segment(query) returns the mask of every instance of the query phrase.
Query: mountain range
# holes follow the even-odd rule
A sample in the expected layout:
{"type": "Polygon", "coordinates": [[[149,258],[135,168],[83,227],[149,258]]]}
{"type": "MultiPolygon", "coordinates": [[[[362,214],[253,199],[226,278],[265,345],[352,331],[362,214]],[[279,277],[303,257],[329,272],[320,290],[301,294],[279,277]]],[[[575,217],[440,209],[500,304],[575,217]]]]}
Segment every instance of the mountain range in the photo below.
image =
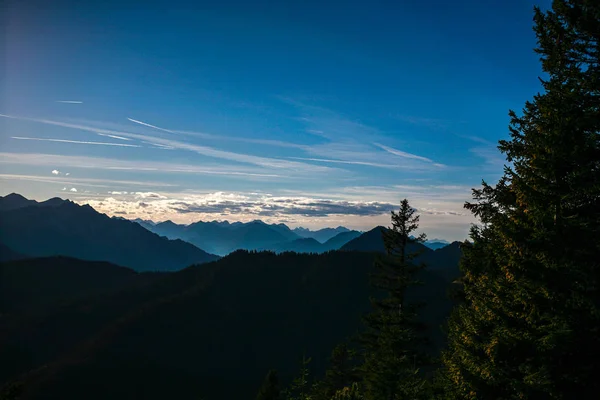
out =
{"type": "MultiPolygon", "coordinates": [[[[285,224],[268,224],[259,220],[248,222],[200,221],[185,226],[171,221],[156,223],[150,220],[137,219],[132,221],[119,217],[109,217],[96,211],[88,205],[81,205],[56,197],[39,203],[14,193],[0,198],[0,261],[8,261],[28,257],[55,256],[59,255],[94,261],[106,261],[140,271],[168,271],[181,269],[187,266],[211,261],[237,250],[247,250],[306,253],[322,253],[334,250],[378,252],[385,252],[381,235],[382,226],[363,233],[340,226],[336,228],[326,228],[314,231],[299,227],[291,229],[285,224]]],[[[421,251],[448,247],[448,243],[437,240],[418,245],[414,250],[421,251]]]]}
{"type": "MultiPolygon", "coordinates": [[[[22,398],[38,399],[59,397],[64,399],[189,398],[225,399],[252,398],[264,374],[273,367],[280,371],[282,382],[289,383],[296,373],[303,353],[311,357],[315,376],[323,373],[332,348],[361,330],[361,316],[370,309],[369,297],[381,295],[368,286],[375,255],[384,251],[381,226],[363,233],[340,227],[316,232],[258,221],[246,223],[221,221],[197,222],[186,226],[173,223],[111,218],[87,206],[56,198],[38,202],[13,194],[0,198],[0,359],[8,361],[0,364],[0,398],[18,388],[25,391],[22,398]],[[180,239],[168,239],[182,235],[229,255],[220,258],[180,239]],[[239,246],[269,252],[230,251],[239,246]]],[[[409,289],[408,295],[427,304],[421,314],[431,340],[428,351],[436,357],[444,343],[442,327],[453,305],[446,295],[459,275],[460,243],[454,242],[435,250],[416,242],[408,250],[421,253],[415,261],[425,263],[427,268],[419,272],[423,287],[409,289]]]]}
{"type": "Polygon", "coordinates": [[[216,260],[218,256],[206,252],[183,240],[170,240],[151,232],[134,222],[111,218],[96,211],[88,205],[79,205],[71,201],[54,198],[41,202],[27,199],[17,194],[0,197],[0,243],[7,249],[17,254],[25,254],[32,257],[63,255],[87,260],[106,261],[140,271],[165,271],[181,269],[190,265],[216,260]]]}
{"type": "Polygon", "coordinates": [[[348,241],[360,235],[359,231],[353,231],[343,227],[329,228],[313,231],[303,228],[290,229],[286,224],[268,224],[259,220],[244,223],[240,222],[216,221],[205,222],[200,221],[187,225],[177,224],[171,221],[156,223],[139,220],[133,220],[150,231],[170,239],[180,239],[188,242],[211,253],[223,256],[239,249],[250,250],[267,250],[277,252],[289,251],[319,253],[338,249],[348,241]]]}
{"type": "MultiPolygon", "coordinates": [[[[157,223],[150,220],[135,219],[134,221],[151,231],[168,238],[185,240],[211,253],[217,254],[222,256],[239,249],[252,250],[267,250],[277,252],[293,251],[300,252],[320,253],[339,249],[349,241],[360,236],[363,232],[352,230],[342,226],[335,228],[325,228],[314,231],[301,227],[291,229],[285,224],[270,224],[257,220],[246,223],[241,222],[215,221],[205,222],[201,221],[186,225],[177,224],[169,220],[157,223]]],[[[427,240],[424,245],[432,249],[441,248],[451,243],[440,239],[427,240]]]]}

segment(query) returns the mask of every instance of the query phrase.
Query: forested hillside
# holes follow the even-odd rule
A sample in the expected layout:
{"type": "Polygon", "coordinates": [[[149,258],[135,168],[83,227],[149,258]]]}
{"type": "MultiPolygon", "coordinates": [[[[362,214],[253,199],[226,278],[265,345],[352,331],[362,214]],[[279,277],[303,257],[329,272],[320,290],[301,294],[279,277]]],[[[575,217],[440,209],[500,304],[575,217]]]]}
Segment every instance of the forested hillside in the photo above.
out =
{"type": "MultiPolygon", "coordinates": [[[[332,252],[321,255],[257,253],[239,251],[219,261],[167,274],[137,274],[129,270],[63,258],[20,261],[3,266],[7,294],[4,301],[8,310],[22,309],[28,312],[9,313],[4,318],[7,329],[2,337],[1,358],[12,361],[4,365],[0,379],[5,381],[11,377],[26,383],[26,398],[42,398],[60,393],[61,398],[129,398],[137,394],[147,398],[174,396],[181,398],[197,398],[201,395],[211,399],[252,398],[266,370],[276,365],[284,381],[291,382],[304,351],[312,356],[314,373],[323,374],[331,348],[361,329],[361,317],[369,308],[369,277],[374,257],[372,253],[332,252]],[[17,288],[32,285],[43,275],[44,281],[36,286],[37,299],[25,302],[17,288]],[[59,298],[58,307],[36,307],[59,298]],[[94,289],[87,298],[80,295],[87,289],[94,289]],[[57,282],[47,275],[51,267],[57,282]],[[89,394],[90,384],[97,388],[89,394]]],[[[426,272],[422,277],[427,284],[426,292],[414,293],[414,297],[426,297],[430,303],[426,312],[429,331],[437,342],[429,348],[435,354],[444,337],[440,326],[452,307],[445,294],[450,282],[445,273],[426,272]]],[[[448,273],[456,278],[458,271],[455,265],[448,273]]]]}

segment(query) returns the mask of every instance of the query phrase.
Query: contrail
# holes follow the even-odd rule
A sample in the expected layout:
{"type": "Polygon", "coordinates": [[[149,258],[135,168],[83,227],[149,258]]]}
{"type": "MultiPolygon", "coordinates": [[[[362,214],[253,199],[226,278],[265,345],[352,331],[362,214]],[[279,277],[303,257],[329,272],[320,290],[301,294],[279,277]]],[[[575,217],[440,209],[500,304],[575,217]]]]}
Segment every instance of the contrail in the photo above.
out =
{"type": "Polygon", "coordinates": [[[119,143],[96,142],[84,141],[67,140],[61,139],[50,139],[42,138],[20,137],[10,137],[13,139],[24,140],[47,141],[53,142],[72,143],[79,144],[102,145],[110,146],[129,147],[142,147],[138,145],[123,144],[119,143]]]}
{"type": "Polygon", "coordinates": [[[112,138],[121,140],[130,141],[131,139],[120,136],[96,132],[98,135],[112,138]]]}
{"type": "Polygon", "coordinates": [[[81,104],[84,102],[80,101],[72,101],[64,100],[60,100],[55,102],[60,103],[77,104],[81,104]]]}
{"type": "Polygon", "coordinates": [[[431,159],[424,157],[405,152],[377,143],[374,143],[374,145],[390,153],[401,157],[419,160],[431,163],[434,163],[431,159]]]}
{"type": "Polygon", "coordinates": [[[129,121],[142,125],[156,129],[170,133],[174,134],[176,132],[174,132],[170,130],[158,127],[147,123],[130,118],[127,118],[129,121]]]}

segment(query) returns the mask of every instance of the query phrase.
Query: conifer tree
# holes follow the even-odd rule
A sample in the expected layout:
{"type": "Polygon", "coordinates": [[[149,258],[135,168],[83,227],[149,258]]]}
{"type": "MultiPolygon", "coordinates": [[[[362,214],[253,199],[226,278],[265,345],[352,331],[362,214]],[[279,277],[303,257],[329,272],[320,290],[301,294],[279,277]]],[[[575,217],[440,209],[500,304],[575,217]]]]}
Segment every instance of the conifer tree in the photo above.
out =
{"type": "Polygon", "coordinates": [[[361,393],[359,385],[355,382],[349,386],[347,386],[337,391],[329,400],[365,400],[365,396],[361,393]]]}
{"type": "Polygon", "coordinates": [[[374,400],[419,399],[425,394],[426,383],[418,369],[428,362],[428,358],[423,352],[421,346],[427,341],[421,334],[422,326],[417,320],[418,304],[411,304],[406,301],[406,291],[409,286],[416,283],[415,272],[424,266],[414,264],[414,258],[418,253],[409,253],[409,246],[424,242],[425,234],[415,237],[411,235],[418,228],[419,216],[404,198],[398,212],[391,212],[392,227],[382,232],[386,253],[375,260],[376,273],[372,277],[372,285],[384,293],[384,298],[372,300],[373,311],[364,318],[368,329],[360,340],[364,346],[363,353],[364,360],[359,370],[366,398],[374,400]]]}
{"type": "Polygon", "coordinates": [[[269,370],[264,380],[262,385],[259,390],[257,395],[256,400],[280,400],[280,394],[279,381],[276,370],[269,370]]]}
{"type": "Polygon", "coordinates": [[[345,388],[350,388],[358,379],[356,371],[355,352],[349,348],[347,344],[343,343],[335,347],[329,360],[330,366],[326,372],[324,379],[315,384],[312,397],[316,400],[329,400],[339,391],[345,388]]]}
{"type": "Polygon", "coordinates": [[[499,148],[513,165],[504,169],[504,175],[494,187],[483,182],[482,188],[473,191],[474,202],[465,204],[484,224],[471,230],[473,245],[465,247],[463,263],[465,303],[456,309],[449,322],[449,348],[443,358],[450,385],[448,391],[459,399],[568,399],[597,397],[600,388],[600,275],[600,3],[596,0],[555,0],[550,11],[535,10],[535,31],[543,70],[547,76],[542,81],[544,91],[525,104],[521,117],[511,110],[510,141],[500,141],[499,148]]]}
{"type": "Polygon", "coordinates": [[[284,393],[285,399],[288,400],[312,400],[312,396],[311,394],[314,389],[310,382],[310,376],[309,365],[312,359],[303,355],[300,372],[300,375],[296,378],[295,378],[290,386],[284,393]]]}

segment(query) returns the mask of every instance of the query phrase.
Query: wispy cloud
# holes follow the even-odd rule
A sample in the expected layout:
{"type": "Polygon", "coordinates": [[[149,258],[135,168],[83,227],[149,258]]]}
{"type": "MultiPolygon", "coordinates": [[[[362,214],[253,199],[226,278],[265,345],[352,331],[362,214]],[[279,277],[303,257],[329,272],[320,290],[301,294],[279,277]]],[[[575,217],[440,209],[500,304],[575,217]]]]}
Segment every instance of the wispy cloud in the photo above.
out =
{"type": "Polygon", "coordinates": [[[170,133],[175,133],[174,131],[166,129],[153,125],[137,120],[131,118],[127,118],[129,121],[145,126],[152,128],[170,133]]]}
{"type": "Polygon", "coordinates": [[[454,122],[447,120],[442,119],[427,117],[423,117],[408,115],[393,115],[393,117],[404,122],[408,123],[412,125],[426,127],[434,129],[442,129],[446,128],[454,122]]]}
{"type": "Polygon", "coordinates": [[[125,137],[114,135],[102,133],[96,133],[101,136],[108,137],[121,140],[127,141],[131,141],[131,139],[125,137]]]}
{"type": "Polygon", "coordinates": [[[59,103],[74,104],[81,104],[84,102],[82,101],[65,100],[58,100],[55,102],[59,103]]]}
{"type": "Polygon", "coordinates": [[[329,159],[315,158],[293,157],[287,157],[290,159],[296,159],[301,160],[321,162],[332,163],[336,163],[356,165],[360,165],[377,167],[386,168],[390,168],[390,164],[384,164],[376,163],[361,161],[341,160],[329,159]]]}
{"type": "Polygon", "coordinates": [[[431,159],[424,157],[412,154],[392,148],[378,143],[374,143],[374,145],[390,153],[401,157],[418,160],[433,163],[431,159]]]}
{"type": "Polygon", "coordinates": [[[205,164],[201,166],[163,162],[130,160],[97,157],[61,155],[37,153],[0,153],[0,163],[23,165],[50,166],[69,167],[89,169],[144,171],[151,171],[171,173],[184,173],[214,175],[226,176],[243,179],[268,179],[289,178],[285,175],[270,173],[266,169],[248,167],[241,169],[237,167],[222,165],[209,165],[205,164]]]}
{"type": "MultiPolygon", "coordinates": [[[[426,158],[402,152],[395,151],[402,154],[395,154],[389,151],[383,149],[375,151],[372,144],[356,143],[327,143],[323,144],[309,146],[306,151],[314,156],[306,159],[314,159],[314,161],[348,164],[362,165],[397,170],[407,170],[425,173],[439,171],[444,166],[426,158]]],[[[396,149],[387,148],[391,151],[396,149]]]]}
{"type": "Polygon", "coordinates": [[[492,146],[496,145],[494,143],[490,141],[477,136],[468,135],[456,134],[456,136],[471,140],[476,142],[491,146],[492,146]]]}
{"type": "Polygon", "coordinates": [[[12,136],[12,139],[22,140],[45,141],[51,142],[70,143],[76,144],[97,145],[109,146],[126,147],[134,147],[138,148],[142,146],[137,145],[116,143],[101,142],[81,141],[61,139],[45,138],[20,137],[12,136]]]}
{"type": "Polygon", "coordinates": [[[325,132],[320,130],[312,129],[307,129],[306,132],[317,135],[322,136],[325,132]]]}
{"type": "MultiPolygon", "coordinates": [[[[257,165],[262,167],[281,170],[284,169],[292,171],[295,175],[308,174],[312,174],[320,172],[327,173],[333,173],[336,169],[329,167],[313,165],[312,164],[290,161],[222,150],[207,146],[203,146],[177,140],[165,139],[147,135],[101,129],[89,126],[42,119],[20,117],[0,114],[1,117],[31,121],[69,128],[84,130],[97,133],[103,133],[117,135],[148,142],[181,150],[191,151],[201,155],[238,162],[257,165]]],[[[111,144],[111,145],[127,147],[139,147],[141,146],[122,144],[111,144]]]]}
{"type": "Polygon", "coordinates": [[[488,167],[500,170],[505,164],[509,164],[505,158],[500,152],[497,147],[492,145],[484,146],[470,148],[469,150],[470,152],[483,159],[488,167]]]}
{"type": "Polygon", "coordinates": [[[148,144],[157,148],[159,148],[165,150],[174,150],[175,148],[176,147],[169,146],[153,143],[151,142],[143,141],[143,143],[148,144]]]}
{"type": "Polygon", "coordinates": [[[141,188],[145,188],[176,187],[176,185],[163,182],[149,181],[143,181],[121,180],[90,178],[68,178],[43,176],[14,174],[0,174],[0,179],[8,180],[27,181],[46,183],[54,183],[83,186],[108,188],[121,187],[138,186],[141,188]]]}

